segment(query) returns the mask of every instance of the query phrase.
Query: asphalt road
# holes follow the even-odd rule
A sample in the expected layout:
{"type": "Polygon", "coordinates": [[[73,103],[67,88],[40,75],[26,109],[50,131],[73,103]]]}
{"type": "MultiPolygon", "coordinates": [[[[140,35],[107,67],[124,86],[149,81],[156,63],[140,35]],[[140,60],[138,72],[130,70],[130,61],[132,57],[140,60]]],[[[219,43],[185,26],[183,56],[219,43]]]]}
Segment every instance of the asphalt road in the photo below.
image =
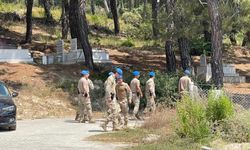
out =
{"type": "Polygon", "coordinates": [[[102,129],[100,126],[100,121],[98,121],[94,124],[87,124],[89,123],[83,124],[77,123],[71,119],[39,119],[37,120],[25,120],[17,122],[17,131],[12,131],[0,130],[0,149],[9,150],[80,150],[78,149],[85,150],[109,150],[120,149],[120,148],[129,145],[121,144],[107,143],[92,141],[87,140],[89,136],[103,133],[102,129]]]}

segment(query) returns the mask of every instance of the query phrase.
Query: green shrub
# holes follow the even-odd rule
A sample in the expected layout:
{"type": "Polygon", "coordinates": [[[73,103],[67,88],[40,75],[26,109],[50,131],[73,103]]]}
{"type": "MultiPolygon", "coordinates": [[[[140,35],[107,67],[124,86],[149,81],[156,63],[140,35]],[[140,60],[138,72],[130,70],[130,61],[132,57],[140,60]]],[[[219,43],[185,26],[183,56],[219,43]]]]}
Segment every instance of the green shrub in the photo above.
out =
{"type": "Polygon", "coordinates": [[[134,26],[139,26],[142,21],[142,18],[140,14],[138,13],[128,12],[126,12],[122,14],[121,19],[127,24],[132,24],[134,26]]]}
{"type": "Polygon", "coordinates": [[[206,109],[204,105],[200,101],[191,99],[189,96],[185,96],[180,102],[177,102],[177,111],[178,121],[177,132],[179,136],[191,138],[195,140],[199,140],[209,136],[210,132],[211,134],[209,123],[206,117],[206,109]]]}
{"type": "Polygon", "coordinates": [[[129,39],[125,40],[125,41],[121,43],[121,46],[127,47],[131,47],[135,46],[132,40],[130,39],[129,39]]]}
{"type": "Polygon", "coordinates": [[[210,57],[211,53],[211,42],[204,42],[204,39],[202,38],[200,39],[195,39],[191,41],[191,55],[199,56],[204,53],[205,50],[207,56],[208,54],[210,57]]]}
{"type": "Polygon", "coordinates": [[[250,142],[250,111],[246,111],[237,115],[237,117],[230,118],[225,120],[221,122],[220,126],[217,128],[217,132],[216,132],[221,138],[230,142],[235,142],[239,143],[246,142],[250,142]]]}
{"type": "Polygon", "coordinates": [[[132,38],[136,38],[145,40],[149,40],[152,39],[152,29],[151,24],[147,23],[143,23],[138,26],[140,27],[136,27],[134,26],[129,24],[124,27],[124,31],[126,36],[132,38]]]}
{"type": "Polygon", "coordinates": [[[226,96],[223,92],[221,93],[216,93],[216,91],[215,90],[211,90],[209,93],[208,98],[207,115],[208,119],[214,122],[216,121],[220,121],[224,119],[228,118],[232,116],[234,112],[233,104],[228,96],[226,96]]]}

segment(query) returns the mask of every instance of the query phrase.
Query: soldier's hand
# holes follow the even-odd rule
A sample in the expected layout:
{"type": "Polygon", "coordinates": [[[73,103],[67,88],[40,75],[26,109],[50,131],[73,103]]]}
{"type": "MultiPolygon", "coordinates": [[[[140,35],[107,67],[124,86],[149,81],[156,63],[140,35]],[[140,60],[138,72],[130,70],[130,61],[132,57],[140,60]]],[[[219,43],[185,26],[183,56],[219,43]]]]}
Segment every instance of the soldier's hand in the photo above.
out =
{"type": "Polygon", "coordinates": [[[132,102],[131,100],[128,101],[130,105],[132,102]]]}
{"type": "Polygon", "coordinates": [[[142,92],[140,96],[142,99],[143,95],[142,92]]]}

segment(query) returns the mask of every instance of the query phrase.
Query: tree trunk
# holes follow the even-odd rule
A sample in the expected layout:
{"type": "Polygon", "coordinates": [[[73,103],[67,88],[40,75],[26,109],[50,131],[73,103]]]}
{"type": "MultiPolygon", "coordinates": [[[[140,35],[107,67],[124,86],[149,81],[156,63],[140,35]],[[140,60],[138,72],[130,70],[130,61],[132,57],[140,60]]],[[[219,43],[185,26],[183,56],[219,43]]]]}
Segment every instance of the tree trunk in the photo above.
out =
{"type": "Polygon", "coordinates": [[[153,37],[156,38],[157,38],[158,34],[159,34],[158,23],[158,4],[157,0],[152,0],[152,25],[153,37]]]}
{"type": "Polygon", "coordinates": [[[95,4],[94,0],[91,0],[91,9],[92,15],[95,15],[95,4]]]}
{"type": "Polygon", "coordinates": [[[189,69],[191,66],[190,48],[190,44],[188,39],[184,37],[182,37],[178,39],[178,43],[181,57],[181,63],[183,70],[189,69]]]}
{"type": "Polygon", "coordinates": [[[117,8],[117,1],[115,0],[110,0],[111,10],[114,22],[114,29],[115,35],[119,34],[120,30],[119,20],[117,8]]]}
{"type": "Polygon", "coordinates": [[[211,58],[212,66],[211,64],[212,70],[212,80],[216,87],[219,89],[223,87],[223,73],[222,54],[222,38],[221,21],[218,2],[217,0],[207,0],[209,15],[211,20],[212,38],[212,60],[211,58]]]}
{"type": "Polygon", "coordinates": [[[244,38],[242,42],[242,46],[246,46],[250,45],[250,31],[247,31],[244,36],[244,38]]]}
{"type": "Polygon", "coordinates": [[[169,37],[168,35],[165,45],[166,61],[166,67],[168,72],[176,73],[176,59],[175,54],[173,48],[174,43],[173,42],[174,26],[175,26],[173,16],[174,14],[175,0],[167,0],[166,3],[166,10],[167,14],[170,18],[167,23],[167,32],[169,33],[169,37]]]}
{"type": "Polygon", "coordinates": [[[46,24],[51,24],[54,20],[50,11],[51,5],[49,1],[50,0],[45,0],[41,1],[43,2],[44,11],[45,11],[46,20],[46,24]]]}
{"type": "Polygon", "coordinates": [[[93,70],[94,68],[93,58],[92,49],[89,42],[88,35],[88,30],[86,18],[85,13],[85,5],[84,0],[70,0],[70,28],[73,33],[72,36],[72,38],[77,38],[80,43],[84,53],[86,66],[90,69],[93,70]],[[85,17],[83,17],[84,15],[85,17]]]}
{"type": "Polygon", "coordinates": [[[207,20],[203,20],[205,21],[202,21],[203,31],[205,42],[211,42],[211,33],[208,31],[209,27],[209,22],[207,20]]]}
{"type": "Polygon", "coordinates": [[[62,25],[62,39],[67,39],[69,27],[69,5],[68,0],[62,0],[62,14],[61,18],[62,22],[61,21],[62,25]]]}
{"type": "Polygon", "coordinates": [[[229,38],[232,45],[235,46],[237,45],[237,41],[235,35],[236,37],[235,33],[230,33],[229,38]]]}
{"type": "Polygon", "coordinates": [[[110,11],[107,0],[103,0],[105,10],[107,14],[108,17],[110,12],[110,11]]]}
{"type": "Polygon", "coordinates": [[[128,0],[128,8],[130,12],[133,8],[133,0],[128,0]]]}
{"type": "Polygon", "coordinates": [[[169,40],[167,40],[165,44],[166,60],[167,71],[173,73],[177,72],[176,71],[176,59],[175,54],[173,48],[173,41],[169,40]]]}
{"type": "Polygon", "coordinates": [[[147,15],[147,0],[143,0],[143,19],[145,22],[147,15]]]}
{"type": "Polygon", "coordinates": [[[27,9],[26,14],[26,36],[25,43],[31,43],[32,39],[32,12],[33,4],[33,0],[27,0],[27,4],[26,5],[27,9]]]}

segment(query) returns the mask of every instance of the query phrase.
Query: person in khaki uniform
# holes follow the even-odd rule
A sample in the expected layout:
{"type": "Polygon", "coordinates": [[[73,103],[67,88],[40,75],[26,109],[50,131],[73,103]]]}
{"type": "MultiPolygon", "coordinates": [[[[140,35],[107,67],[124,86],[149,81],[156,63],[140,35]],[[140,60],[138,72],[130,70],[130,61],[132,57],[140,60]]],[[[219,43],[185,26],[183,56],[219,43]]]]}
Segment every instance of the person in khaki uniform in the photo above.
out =
{"type": "Polygon", "coordinates": [[[190,86],[192,82],[189,76],[191,75],[189,74],[191,74],[189,70],[185,70],[184,72],[184,76],[180,78],[178,86],[178,89],[181,97],[182,97],[190,91],[189,86],[190,86]]]}
{"type": "Polygon", "coordinates": [[[107,131],[107,125],[111,120],[113,124],[113,129],[114,131],[119,130],[118,125],[116,124],[118,124],[117,120],[119,115],[120,110],[117,103],[116,98],[116,78],[120,75],[118,74],[122,74],[122,70],[118,68],[117,68],[115,73],[109,73],[109,77],[107,79],[104,84],[105,88],[105,98],[107,109],[107,117],[105,121],[101,126],[104,130],[105,131],[107,131]]]}
{"type": "Polygon", "coordinates": [[[120,106],[121,110],[121,114],[123,115],[124,119],[124,126],[126,127],[128,123],[128,103],[131,103],[132,95],[131,89],[130,88],[128,84],[124,82],[123,81],[122,75],[121,77],[120,75],[117,79],[116,92],[117,96],[117,100],[120,106]]]}
{"type": "Polygon", "coordinates": [[[140,118],[138,114],[140,102],[140,98],[143,97],[142,90],[141,92],[140,82],[138,78],[140,77],[140,72],[138,71],[134,71],[133,73],[134,77],[130,83],[130,87],[132,92],[132,101],[134,105],[133,114],[133,119],[138,118],[136,119],[140,119],[140,118]]]}
{"type": "Polygon", "coordinates": [[[89,72],[88,70],[84,70],[81,72],[82,76],[81,78],[78,82],[79,99],[80,109],[80,114],[79,118],[80,118],[79,122],[81,122],[85,123],[86,120],[89,119],[89,123],[94,123],[94,121],[92,117],[92,110],[90,96],[89,92],[90,88],[89,83],[90,83],[88,77],[89,79],[89,72]]]}
{"type": "MultiPolygon", "coordinates": [[[[77,101],[78,108],[76,114],[75,120],[78,121],[80,121],[82,119],[84,118],[80,118],[80,113],[81,107],[80,109],[81,102],[80,104],[80,99],[79,94],[78,97],[78,103],[77,101]]],[[[90,90],[94,90],[94,86],[93,82],[89,79],[88,78],[89,86],[90,90]]],[[[85,117],[85,121],[88,121],[88,118],[85,117]]],[[[80,93],[78,89],[78,94],[80,93]]]]}
{"type": "Polygon", "coordinates": [[[156,107],[155,102],[156,95],[155,92],[155,85],[154,80],[155,76],[155,72],[150,72],[149,74],[150,78],[146,83],[145,91],[145,95],[147,100],[147,104],[145,110],[144,109],[144,114],[147,114],[150,110],[152,113],[155,112],[156,107]]]}

